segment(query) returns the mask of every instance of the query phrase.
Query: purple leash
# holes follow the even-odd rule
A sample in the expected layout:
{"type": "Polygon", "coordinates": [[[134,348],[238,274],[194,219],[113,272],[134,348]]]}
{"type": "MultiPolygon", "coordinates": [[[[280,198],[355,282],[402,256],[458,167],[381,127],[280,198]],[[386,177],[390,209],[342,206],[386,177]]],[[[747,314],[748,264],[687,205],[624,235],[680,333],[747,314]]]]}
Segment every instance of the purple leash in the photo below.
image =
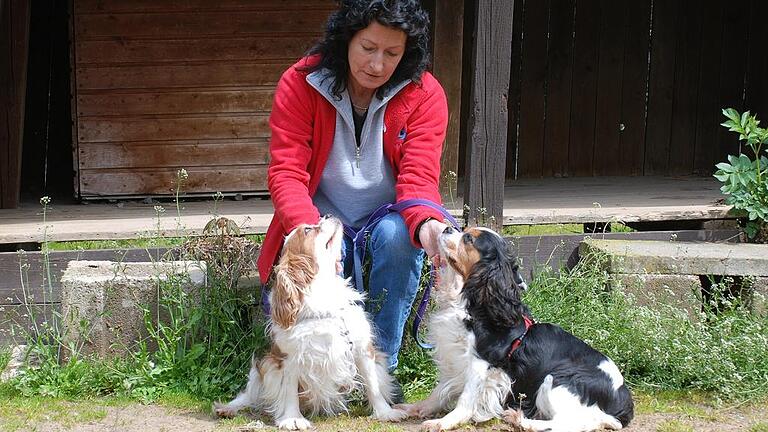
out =
{"type": "MultiPolygon", "coordinates": [[[[361,292],[364,288],[362,270],[364,256],[366,252],[366,238],[381,219],[391,212],[401,212],[406,209],[415,206],[427,206],[439,211],[456,229],[460,229],[457,221],[440,205],[425,199],[409,199],[393,204],[386,204],[380,207],[373,212],[363,227],[358,230],[344,225],[344,233],[353,240],[354,269],[355,277],[355,287],[361,292]]],[[[424,290],[423,295],[415,315],[412,330],[412,335],[419,346],[425,349],[432,349],[432,346],[420,340],[418,330],[427,308],[429,301],[433,284],[434,265],[429,274],[429,281],[424,290]]]]}
{"type": "MultiPolygon", "coordinates": [[[[354,283],[357,290],[362,291],[364,288],[362,270],[364,256],[366,252],[366,238],[381,219],[391,212],[401,212],[405,209],[420,205],[430,207],[441,212],[447,221],[451,223],[456,229],[460,229],[458,222],[440,205],[425,199],[409,199],[393,204],[385,204],[375,210],[369,217],[365,225],[358,230],[344,224],[344,232],[353,242],[354,273],[355,273],[354,283]]],[[[432,346],[420,340],[418,330],[427,308],[429,301],[433,284],[434,265],[429,274],[429,282],[425,288],[413,322],[412,335],[419,346],[425,349],[432,349],[432,346]]],[[[266,315],[270,314],[269,296],[266,289],[262,289],[261,303],[266,315]]]]}

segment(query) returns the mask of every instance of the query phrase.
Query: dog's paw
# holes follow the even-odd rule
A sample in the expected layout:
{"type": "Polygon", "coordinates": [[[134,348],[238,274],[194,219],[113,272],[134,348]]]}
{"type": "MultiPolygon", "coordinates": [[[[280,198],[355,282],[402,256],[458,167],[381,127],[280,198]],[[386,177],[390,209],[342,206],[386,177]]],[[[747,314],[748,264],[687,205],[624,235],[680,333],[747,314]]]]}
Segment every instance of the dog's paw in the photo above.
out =
{"type": "Polygon", "coordinates": [[[427,409],[423,403],[414,403],[412,404],[402,404],[394,405],[393,408],[401,410],[406,412],[409,417],[422,418],[428,417],[434,413],[427,409]]]}
{"type": "Polygon", "coordinates": [[[407,419],[409,416],[408,412],[404,410],[396,408],[392,408],[379,412],[375,412],[372,417],[380,421],[394,422],[398,422],[407,419]]]}
{"type": "Polygon", "coordinates": [[[528,430],[522,425],[523,413],[519,410],[512,409],[508,409],[502,412],[502,418],[505,422],[509,424],[513,432],[524,432],[528,430]]]}
{"type": "Polygon", "coordinates": [[[237,414],[238,410],[230,408],[228,404],[224,404],[220,402],[214,402],[213,407],[214,414],[218,417],[229,418],[233,418],[237,414]]]}
{"type": "Polygon", "coordinates": [[[311,422],[305,418],[301,417],[296,418],[287,418],[276,421],[276,425],[279,429],[286,430],[306,430],[311,428],[312,426],[311,422]]]}
{"type": "Polygon", "coordinates": [[[435,419],[431,420],[424,421],[421,425],[420,430],[427,432],[437,432],[446,430],[441,421],[441,419],[435,419]]]}

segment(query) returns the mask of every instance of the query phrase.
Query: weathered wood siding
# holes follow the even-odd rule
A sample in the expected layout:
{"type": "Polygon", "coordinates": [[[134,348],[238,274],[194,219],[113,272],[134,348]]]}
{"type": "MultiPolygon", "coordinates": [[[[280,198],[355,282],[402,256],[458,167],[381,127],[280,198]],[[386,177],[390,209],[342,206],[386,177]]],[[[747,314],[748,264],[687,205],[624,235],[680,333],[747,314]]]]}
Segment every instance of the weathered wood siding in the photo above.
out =
{"type": "Polygon", "coordinates": [[[721,0],[520,0],[515,5],[515,21],[513,38],[507,178],[624,175],[710,175],[716,163],[739,151],[736,135],[719,126],[723,119],[720,110],[727,107],[751,111],[768,120],[768,61],[765,52],[768,28],[760,19],[768,14],[768,1],[749,0],[739,7],[721,0]]]}
{"type": "Polygon", "coordinates": [[[29,33],[30,5],[26,0],[5,0],[0,2],[0,209],[17,208],[19,201],[20,172],[22,157],[22,142],[24,121],[29,33]]]}
{"type": "Polygon", "coordinates": [[[298,59],[322,34],[325,21],[334,4],[331,0],[131,0],[74,0],[73,27],[73,51],[75,80],[75,153],[77,193],[84,198],[170,194],[176,184],[176,171],[184,167],[190,175],[183,188],[186,193],[250,193],[266,191],[267,144],[269,135],[268,121],[274,86],[283,70],[298,59]]]}

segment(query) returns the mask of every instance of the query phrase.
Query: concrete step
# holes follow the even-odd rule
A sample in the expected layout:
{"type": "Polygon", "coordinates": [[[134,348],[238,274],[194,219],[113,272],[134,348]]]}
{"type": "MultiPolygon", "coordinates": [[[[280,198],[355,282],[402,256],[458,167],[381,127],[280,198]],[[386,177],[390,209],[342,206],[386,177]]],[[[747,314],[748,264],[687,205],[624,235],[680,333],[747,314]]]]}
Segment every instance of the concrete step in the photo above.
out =
{"type": "Polygon", "coordinates": [[[712,275],[743,276],[768,276],[768,244],[726,243],[626,240],[605,240],[587,239],[580,245],[579,253],[582,258],[594,252],[603,255],[606,259],[608,273],[712,275]]]}

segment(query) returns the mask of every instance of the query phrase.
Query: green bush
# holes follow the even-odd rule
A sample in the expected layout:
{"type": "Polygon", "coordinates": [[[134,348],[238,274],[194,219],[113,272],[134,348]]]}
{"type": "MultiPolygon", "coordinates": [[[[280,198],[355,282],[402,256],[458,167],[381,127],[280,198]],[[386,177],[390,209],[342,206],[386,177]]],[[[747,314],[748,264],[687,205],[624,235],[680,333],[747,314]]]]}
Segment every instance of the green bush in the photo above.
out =
{"type": "Polygon", "coordinates": [[[768,143],[768,129],[759,127],[759,121],[756,116],[747,111],[740,115],[734,108],[723,109],[723,114],[728,120],[721,125],[739,134],[739,140],[744,141],[753,153],[754,159],[742,153],[737,156],[729,155],[728,162],[718,163],[714,177],[723,183],[721,190],[727,196],[726,203],[745,213],[748,218],[746,229],[748,236],[760,240],[768,240],[766,229],[768,222],[768,157],[762,154],[763,146],[768,143]]]}

